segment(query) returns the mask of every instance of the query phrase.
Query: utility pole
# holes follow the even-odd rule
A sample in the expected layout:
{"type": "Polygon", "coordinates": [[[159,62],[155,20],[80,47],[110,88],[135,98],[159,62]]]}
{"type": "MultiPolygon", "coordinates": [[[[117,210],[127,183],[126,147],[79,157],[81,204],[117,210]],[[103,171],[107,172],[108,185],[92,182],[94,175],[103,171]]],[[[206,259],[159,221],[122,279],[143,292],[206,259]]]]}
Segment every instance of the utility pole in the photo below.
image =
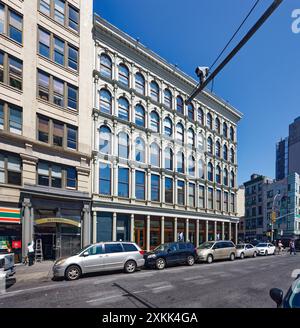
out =
{"type": "Polygon", "coordinates": [[[260,18],[253,26],[239,43],[230,53],[218,67],[206,78],[200,79],[200,83],[190,96],[186,101],[187,106],[209,83],[210,83],[241,49],[252,37],[258,30],[266,21],[280,5],[284,0],[274,0],[270,6],[260,18]]]}
{"type": "Polygon", "coordinates": [[[273,242],[274,233],[273,235],[274,229],[274,223],[276,223],[276,218],[275,205],[275,201],[278,196],[280,196],[280,194],[278,193],[274,196],[273,201],[272,207],[271,222],[271,242],[273,242]]]}

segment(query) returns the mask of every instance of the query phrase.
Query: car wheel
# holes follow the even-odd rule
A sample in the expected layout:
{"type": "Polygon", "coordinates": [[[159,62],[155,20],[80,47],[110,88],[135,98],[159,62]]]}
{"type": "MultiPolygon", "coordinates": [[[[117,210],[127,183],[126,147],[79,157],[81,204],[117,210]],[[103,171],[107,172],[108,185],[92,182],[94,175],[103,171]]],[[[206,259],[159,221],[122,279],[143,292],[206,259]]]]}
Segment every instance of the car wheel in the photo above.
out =
{"type": "Polygon", "coordinates": [[[245,255],[244,257],[244,253],[241,253],[240,256],[241,259],[244,259],[245,255]]]}
{"type": "Polygon", "coordinates": [[[188,256],[187,259],[187,261],[186,261],[189,266],[193,266],[195,262],[195,260],[194,256],[188,256]]]}
{"type": "Polygon", "coordinates": [[[132,260],[130,260],[126,262],[124,267],[124,271],[127,273],[132,273],[136,271],[136,266],[137,268],[136,262],[132,260]]]}
{"type": "Polygon", "coordinates": [[[207,258],[207,263],[211,264],[213,261],[213,256],[212,255],[208,255],[207,258]]]}
{"type": "Polygon", "coordinates": [[[233,261],[235,260],[235,255],[236,254],[232,253],[230,255],[230,260],[233,261]]]}
{"type": "Polygon", "coordinates": [[[253,257],[256,257],[257,255],[257,253],[255,251],[253,254],[253,257]]]}
{"type": "Polygon", "coordinates": [[[156,261],[156,265],[155,263],[157,269],[159,270],[163,270],[164,269],[166,265],[166,261],[162,258],[158,258],[156,261]]]}
{"type": "Polygon", "coordinates": [[[268,255],[268,251],[266,249],[265,253],[266,257],[268,255]]]}
{"type": "Polygon", "coordinates": [[[81,274],[81,270],[79,266],[75,265],[72,265],[68,267],[65,272],[65,278],[70,281],[76,280],[80,278],[81,274]]]}

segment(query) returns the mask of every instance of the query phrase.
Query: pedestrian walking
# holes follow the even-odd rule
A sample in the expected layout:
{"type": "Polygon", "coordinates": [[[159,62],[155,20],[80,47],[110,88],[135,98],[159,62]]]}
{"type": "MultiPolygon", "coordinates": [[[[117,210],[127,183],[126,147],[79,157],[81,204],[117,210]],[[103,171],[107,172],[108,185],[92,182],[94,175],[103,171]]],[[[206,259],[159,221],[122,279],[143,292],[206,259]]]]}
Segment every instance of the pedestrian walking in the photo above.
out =
{"type": "Polygon", "coordinates": [[[290,255],[294,254],[295,255],[296,255],[295,244],[294,240],[290,240],[289,246],[290,248],[290,255]]]}
{"type": "Polygon", "coordinates": [[[27,252],[28,259],[29,263],[29,266],[32,266],[34,263],[34,241],[31,241],[31,243],[28,243],[27,252]]]}
{"type": "Polygon", "coordinates": [[[278,255],[282,253],[283,247],[283,245],[280,239],[278,242],[278,255]]]}

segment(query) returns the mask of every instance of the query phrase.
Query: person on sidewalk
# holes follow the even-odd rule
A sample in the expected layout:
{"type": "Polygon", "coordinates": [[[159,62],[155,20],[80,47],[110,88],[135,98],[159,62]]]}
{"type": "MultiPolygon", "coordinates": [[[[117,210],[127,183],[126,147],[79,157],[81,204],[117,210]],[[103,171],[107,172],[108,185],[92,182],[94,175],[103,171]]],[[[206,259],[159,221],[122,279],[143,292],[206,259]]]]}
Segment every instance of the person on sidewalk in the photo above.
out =
{"type": "Polygon", "coordinates": [[[28,255],[29,265],[30,266],[34,264],[34,256],[35,258],[34,249],[34,241],[30,242],[32,243],[28,243],[27,251],[28,255]]]}
{"type": "Polygon", "coordinates": [[[296,255],[295,244],[294,240],[291,240],[289,244],[290,248],[290,255],[294,254],[295,255],[296,255]]]}

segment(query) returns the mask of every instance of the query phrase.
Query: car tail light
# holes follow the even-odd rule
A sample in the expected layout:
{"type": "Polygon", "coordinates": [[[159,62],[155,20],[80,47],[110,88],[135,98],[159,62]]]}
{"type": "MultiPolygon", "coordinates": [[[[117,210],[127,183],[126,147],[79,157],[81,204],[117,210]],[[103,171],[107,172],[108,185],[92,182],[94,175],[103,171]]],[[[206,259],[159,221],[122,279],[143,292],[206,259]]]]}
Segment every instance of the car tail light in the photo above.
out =
{"type": "Polygon", "coordinates": [[[144,250],[140,250],[139,252],[142,256],[143,254],[144,256],[145,252],[144,250]]]}

